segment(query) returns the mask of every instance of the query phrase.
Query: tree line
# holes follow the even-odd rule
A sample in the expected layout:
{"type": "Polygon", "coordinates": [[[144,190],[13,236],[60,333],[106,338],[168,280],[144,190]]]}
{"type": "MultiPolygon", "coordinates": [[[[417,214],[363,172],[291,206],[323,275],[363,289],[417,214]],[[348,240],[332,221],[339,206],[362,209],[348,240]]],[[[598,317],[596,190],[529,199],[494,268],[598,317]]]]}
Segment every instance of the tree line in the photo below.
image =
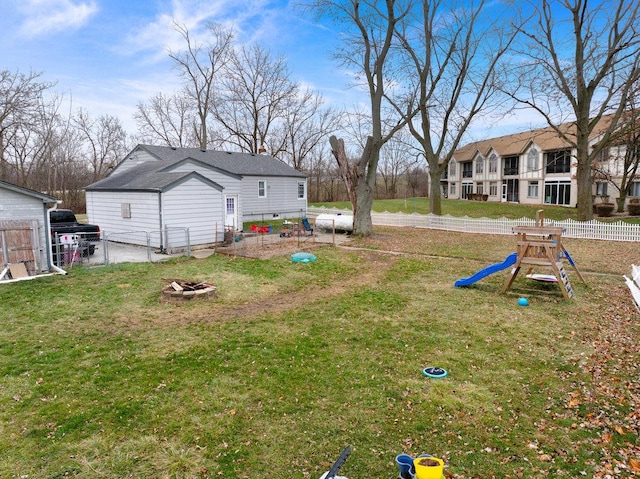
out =
{"type": "MultiPolygon", "coordinates": [[[[134,115],[137,131],[126,132],[119,117],[107,114],[94,117],[83,107],[74,109],[72,100],[55,92],[56,82],[44,80],[44,72],[0,71],[0,179],[53,195],[63,200],[65,205],[78,211],[84,211],[83,187],[107,175],[137,143],[270,154],[309,176],[309,201],[339,201],[347,199],[344,183],[328,149],[327,135],[349,123],[354,116],[325,106],[321,95],[293,81],[285,59],[258,45],[235,45],[233,32],[209,23],[206,43],[196,42],[185,27],[176,23],[174,27],[184,39],[184,49],[169,53],[181,82],[181,88],[174,92],[159,92],[137,104],[134,115]]],[[[377,193],[382,198],[427,195],[426,172],[407,143],[399,138],[381,165],[381,179],[377,193]]]]}
{"type": "Polygon", "coordinates": [[[633,99],[637,98],[640,75],[639,3],[629,0],[550,0],[515,2],[416,0],[308,0],[306,5],[318,20],[339,25],[343,42],[333,54],[337,64],[354,72],[354,84],[363,89],[366,107],[337,109],[326,105],[321,95],[293,80],[285,58],[257,44],[237,43],[234,31],[213,23],[206,26],[206,35],[197,35],[175,22],[174,27],[182,39],[182,49],[168,52],[181,86],[176,92],[160,92],[136,104],[135,118],[137,132],[125,132],[119,119],[108,115],[93,118],[81,108],[74,111],[54,90],[55,84],[44,80],[42,73],[0,72],[0,178],[59,196],[77,190],[103,176],[137,143],[267,153],[309,175],[309,201],[351,200],[354,211],[354,233],[366,235],[372,232],[370,213],[373,197],[430,196],[431,212],[440,215],[440,180],[457,148],[470,138],[469,131],[479,120],[496,122],[524,107],[537,112],[552,128],[571,120],[575,126],[572,133],[558,127],[557,134],[576,151],[579,219],[592,218],[592,185],[596,163],[605,149],[619,139],[633,99]],[[598,145],[588,144],[599,120],[605,116],[611,119],[598,145]]]}

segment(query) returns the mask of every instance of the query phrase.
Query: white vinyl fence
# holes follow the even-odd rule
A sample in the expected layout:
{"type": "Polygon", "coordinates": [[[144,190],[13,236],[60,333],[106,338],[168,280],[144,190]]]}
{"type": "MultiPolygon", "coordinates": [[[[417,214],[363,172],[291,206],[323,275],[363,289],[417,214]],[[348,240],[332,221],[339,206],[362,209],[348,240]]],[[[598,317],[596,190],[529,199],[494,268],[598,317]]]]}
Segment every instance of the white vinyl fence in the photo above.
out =
{"type": "MultiPolygon", "coordinates": [[[[445,216],[397,213],[380,213],[372,212],[372,221],[374,225],[424,228],[469,233],[498,234],[509,235],[513,234],[512,228],[516,226],[535,226],[535,220],[530,218],[522,218],[514,220],[505,218],[498,219],[445,216]]],[[[621,221],[613,222],[604,222],[595,219],[587,222],[580,222],[572,220],[556,221],[545,219],[545,225],[564,228],[563,237],[571,238],[634,242],[640,242],[640,225],[626,223],[621,221]]],[[[335,214],[352,215],[352,211],[322,208],[308,208],[307,213],[310,218],[314,218],[320,214],[335,214]]]]}

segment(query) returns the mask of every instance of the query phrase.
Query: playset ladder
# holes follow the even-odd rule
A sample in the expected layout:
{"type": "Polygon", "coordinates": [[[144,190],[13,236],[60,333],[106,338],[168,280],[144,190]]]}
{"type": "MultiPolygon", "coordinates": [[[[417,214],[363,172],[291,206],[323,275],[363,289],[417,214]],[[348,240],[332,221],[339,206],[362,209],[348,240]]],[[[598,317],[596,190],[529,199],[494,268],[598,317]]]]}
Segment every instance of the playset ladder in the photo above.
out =
{"type": "Polygon", "coordinates": [[[573,297],[574,292],[561,260],[563,258],[567,258],[570,264],[575,270],[580,280],[585,282],[567,251],[563,247],[561,240],[563,228],[555,227],[544,227],[542,218],[536,227],[517,227],[513,228],[514,233],[518,235],[517,250],[517,259],[501,291],[506,292],[511,286],[523,266],[529,266],[528,272],[532,271],[534,266],[542,266],[550,268],[555,277],[565,299],[573,297]]]}

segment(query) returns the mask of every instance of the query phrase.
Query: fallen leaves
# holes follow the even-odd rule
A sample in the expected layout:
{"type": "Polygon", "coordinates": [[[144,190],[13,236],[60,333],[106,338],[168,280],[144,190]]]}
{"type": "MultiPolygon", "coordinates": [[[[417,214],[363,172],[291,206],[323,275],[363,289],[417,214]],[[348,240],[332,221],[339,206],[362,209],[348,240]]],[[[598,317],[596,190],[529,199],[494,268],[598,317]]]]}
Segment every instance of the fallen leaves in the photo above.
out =
{"type": "Polygon", "coordinates": [[[600,432],[599,438],[593,441],[602,446],[602,456],[598,464],[594,465],[594,478],[603,479],[623,477],[633,477],[640,474],[640,445],[637,440],[640,430],[640,344],[637,340],[637,335],[640,328],[640,319],[622,283],[620,287],[608,289],[606,298],[602,298],[602,317],[584,319],[591,322],[593,336],[584,340],[589,341],[594,351],[585,364],[585,369],[591,374],[592,383],[572,392],[566,406],[579,416],[580,405],[588,404],[590,412],[576,418],[582,427],[600,432]]]}

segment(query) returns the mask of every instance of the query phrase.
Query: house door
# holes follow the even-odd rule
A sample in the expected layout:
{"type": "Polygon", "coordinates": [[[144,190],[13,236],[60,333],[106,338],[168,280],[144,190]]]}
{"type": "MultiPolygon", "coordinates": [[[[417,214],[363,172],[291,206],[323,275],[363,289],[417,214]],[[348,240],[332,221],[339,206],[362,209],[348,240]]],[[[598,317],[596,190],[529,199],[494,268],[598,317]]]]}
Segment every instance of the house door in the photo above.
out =
{"type": "Polygon", "coordinates": [[[238,195],[229,195],[225,197],[225,227],[233,227],[235,230],[238,226],[238,220],[237,205],[238,195]]]}
{"type": "Polygon", "coordinates": [[[519,180],[515,179],[509,179],[507,180],[503,180],[503,184],[502,199],[503,202],[519,202],[519,180]]]}
{"type": "Polygon", "coordinates": [[[462,189],[461,193],[462,193],[461,199],[468,199],[468,195],[472,193],[473,193],[473,183],[463,183],[462,185],[462,189]]]}

